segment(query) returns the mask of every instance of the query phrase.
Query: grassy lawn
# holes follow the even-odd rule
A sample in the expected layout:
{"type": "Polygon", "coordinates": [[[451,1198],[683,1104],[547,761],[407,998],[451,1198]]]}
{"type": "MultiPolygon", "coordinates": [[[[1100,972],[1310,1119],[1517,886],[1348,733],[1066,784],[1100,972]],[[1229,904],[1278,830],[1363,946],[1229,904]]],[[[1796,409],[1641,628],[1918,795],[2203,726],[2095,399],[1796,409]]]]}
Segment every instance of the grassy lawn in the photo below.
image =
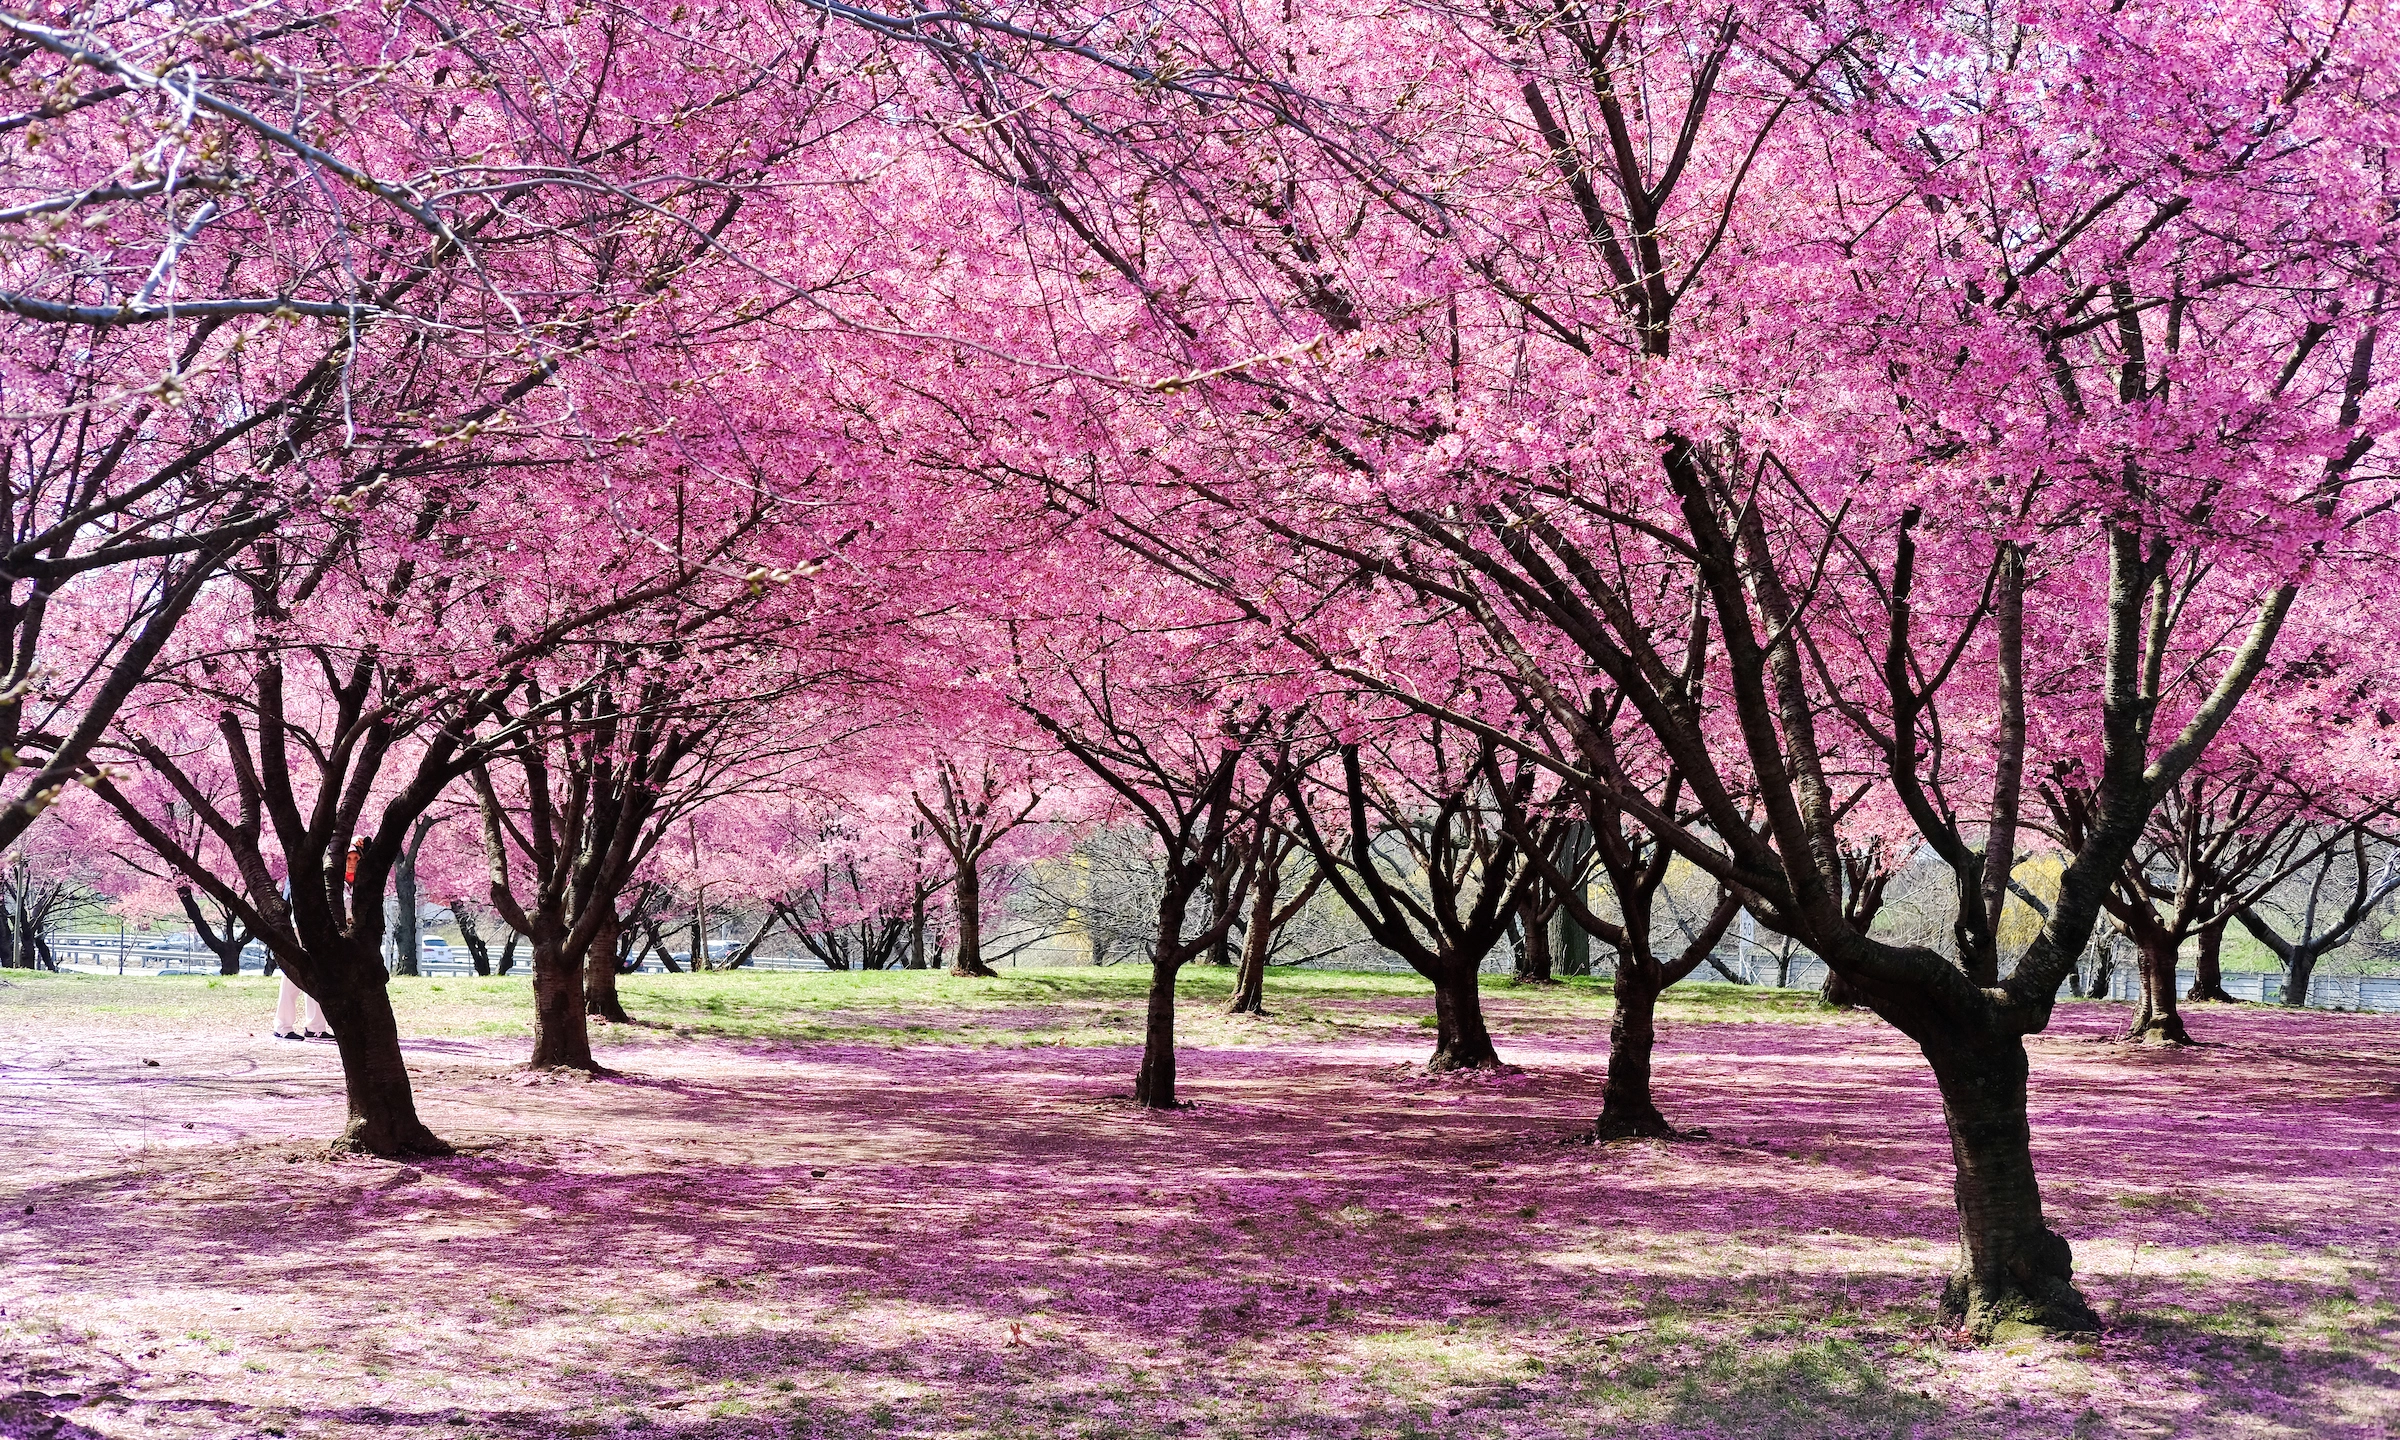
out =
{"type": "MultiPolygon", "coordinates": [[[[620,994],[636,1026],[596,1026],[595,1043],[652,1043],[677,1037],[774,1041],[927,1041],[987,1045],[1115,1045],[1140,1037],[1149,983],[1147,968],[1131,966],[1008,970],[992,981],[953,977],[941,971],[643,973],[620,978],[620,994]]],[[[1279,1043],[1307,1033],[1340,1036],[1429,1021],[1431,987],[1415,974],[1279,971],[1270,974],[1266,1017],[1226,1017],[1233,973],[1218,966],[1191,965],[1178,978],[1179,1021],[1191,1044],[1279,1043]]],[[[258,976],[129,978],[11,971],[0,982],[0,1010],[54,1015],[58,1023],[151,1029],[269,1027],[279,981],[258,976]]],[[[394,977],[389,988],[404,1037],[531,1037],[531,980],[514,973],[506,977],[394,977]]],[[[1689,982],[1672,990],[1659,1007],[1663,1020],[1836,1020],[1811,992],[1689,982]]],[[[1486,976],[1486,1005],[1545,1032],[1608,1024],[1610,982],[1578,978],[1536,990],[1486,976]]]]}

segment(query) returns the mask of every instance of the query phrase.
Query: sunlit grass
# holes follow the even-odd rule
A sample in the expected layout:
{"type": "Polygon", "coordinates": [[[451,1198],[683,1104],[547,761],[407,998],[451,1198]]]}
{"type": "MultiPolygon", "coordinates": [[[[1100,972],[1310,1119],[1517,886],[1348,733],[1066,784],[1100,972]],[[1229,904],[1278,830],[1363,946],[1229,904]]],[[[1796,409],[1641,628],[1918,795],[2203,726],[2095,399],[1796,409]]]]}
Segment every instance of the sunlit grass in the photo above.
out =
{"type": "MultiPolygon", "coordinates": [[[[693,1037],[768,1042],[955,1043],[987,1046],[1138,1044],[1145,1022],[1148,967],[1006,968],[998,979],[955,978],[942,971],[641,973],[620,978],[619,992],[635,1026],[594,1025],[596,1043],[658,1043],[693,1037]]],[[[1414,1033],[1429,1016],[1430,986],[1414,973],[1276,971],[1269,975],[1266,1016],[1227,1016],[1234,977],[1228,968],[1187,965],[1177,984],[1179,1030],[1193,1044],[1243,1046],[1400,1028],[1414,1033]]],[[[54,1011],[63,1022],[161,1029],[269,1026],[279,982],[266,977],[125,977],[17,972],[0,981],[0,1008],[54,1011]]],[[[504,977],[397,977],[388,984],[403,1035],[423,1038],[531,1036],[531,983],[523,971],[504,977]]],[[[1605,1027],[1613,1001],[1607,980],[1572,978],[1550,987],[1519,987],[1506,977],[1485,977],[1485,1006],[1526,1033],[1605,1027]]],[[[1852,1018],[1824,1008],[1811,993],[1717,984],[1685,984],[1668,993],[1659,1010],[1666,1021],[1829,1021],[1852,1018]]]]}

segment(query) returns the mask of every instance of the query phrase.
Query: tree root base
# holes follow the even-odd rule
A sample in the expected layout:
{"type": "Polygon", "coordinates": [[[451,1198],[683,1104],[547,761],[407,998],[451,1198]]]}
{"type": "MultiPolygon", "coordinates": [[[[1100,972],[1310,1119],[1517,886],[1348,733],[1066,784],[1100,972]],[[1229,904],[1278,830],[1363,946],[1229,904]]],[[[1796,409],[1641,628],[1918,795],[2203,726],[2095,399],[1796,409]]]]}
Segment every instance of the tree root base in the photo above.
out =
{"type": "Polygon", "coordinates": [[[948,975],[957,978],[982,978],[986,979],[999,978],[999,972],[988,965],[979,961],[971,965],[954,965],[947,971],[948,975]]]}
{"type": "Polygon", "coordinates": [[[1495,1053],[1479,1055],[1461,1055],[1437,1053],[1426,1062],[1426,1072],[1432,1074],[1445,1074],[1476,1071],[1497,1072],[1508,1069],[1495,1053]]]}
{"type": "Polygon", "coordinates": [[[533,1061],[527,1063],[518,1073],[528,1081],[538,1082],[545,1079],[558,1080],[593,1080],[617,1077],[621,1073],[595,1062],[547,1062],[533,1061]]]}
{"type": "Polygon", "coordinates": [[[451,1157],[457,1153],[456,1148],[419,1124],[397,1135],[377,1134],[367,1127],[355,1124],[327,1146],[328,1156],[363,1155],[394,1159],[451,1157]]]}
{"type": "Polygon", "coordinates": [[[2036,1334],[2092,1334],[2104,1326],[2071,1279],[2071,1253],[2064,1239],[2049,1233],[2033,1253],[2013,1261],[2004,1275],[1980,1278],[1962,1268],[1948,1276],[1939,1299],[1939,1313],[1944,1322],[1962,1329],[1977,1343],[2010,1340],[2036,1334]]]}
{"type": "Polygon", "coordinates": [[[1150,1102],[1131,1092],[1116,1092],[1103,1097],[1103,1103],[1110,1106],[1119,1106],[1154,1113],[1180,1112],[1199,1109],[1199,1102],[1179,1099],[1162,1104],[1150,1102]]]}
{"type": "Polygon", "coordinates": [[[2203,987],[2196,984],[2184,998],[2187,1003],[2193,1002],[2235,1004],[2240,1002],[2221,987],[2203,987]]]}
{"type": "Polygon", "coordinates": [[[1707,1138],[1708,1132],[1704,1130],[1683,1131],[1676,1128],[1660,1116],[1634,1117],[1619,1115],[1603,1115],[1586,1137],[1591,1143],[1606,1144],[1624,1140],[1651,1139],[1672,1141],[1707,1138]]]}

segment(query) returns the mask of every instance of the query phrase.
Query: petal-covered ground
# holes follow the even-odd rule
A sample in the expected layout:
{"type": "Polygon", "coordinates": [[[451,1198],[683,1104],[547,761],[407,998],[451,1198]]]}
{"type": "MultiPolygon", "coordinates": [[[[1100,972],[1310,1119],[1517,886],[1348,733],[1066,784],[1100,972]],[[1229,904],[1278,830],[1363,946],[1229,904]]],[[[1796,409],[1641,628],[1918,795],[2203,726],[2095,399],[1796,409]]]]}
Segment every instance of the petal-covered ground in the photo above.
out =
{"type": "Polygon", "coordinates": [[[981,983],[928,975],[636,977],[627,990],[642,1024],[606,1036],[614,1077],[590,1082],[524,1074],[521,983],[395,981],[422,1112],[463,1154],[409,1165],[323,1156],[341,1101],[332,1048],[270,1039],[264,983],[11,976],[1,988],[0,1436],[1618,1436],[2390,1436],[2400,1420],[2400,1018],[2195,1007],[2203,1048],[2170,1052],[2116,1044],[2121,1007],[2072,1005],[2034,1046],[2035,1142],[2055,1226],[2075,1242],[2080,1280],[2111,1328],[2096,1341],[1962,1349],[1934,1326],[1931,1297],[1951,1254],[1948,1149],[1924,1063],[1890,1030],[1788,995],[1695,988],[1667,1009],[1659,1088],[1668,1113],[1710,1139],[1591,1147],[1569,1138],[1595,1111],[1605,1053],[1605,988],[1491,989],[1488,1009],[1512,1075],[1430,1080],[1422,988],[1386,977],[1273,977],[1268,1020],[1220,1018],[1222,977],[1197,971],[1186,1003],[1185,1112],[1151,1115],[1128,1106],[1140,977],[1083,970],[981,983]]]}

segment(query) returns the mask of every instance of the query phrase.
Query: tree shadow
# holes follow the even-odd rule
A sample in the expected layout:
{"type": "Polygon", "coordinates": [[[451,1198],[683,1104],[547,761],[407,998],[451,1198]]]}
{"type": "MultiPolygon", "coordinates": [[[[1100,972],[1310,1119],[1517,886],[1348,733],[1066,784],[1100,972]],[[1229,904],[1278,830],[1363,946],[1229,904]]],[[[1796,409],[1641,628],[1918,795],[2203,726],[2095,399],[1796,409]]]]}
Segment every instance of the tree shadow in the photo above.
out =
{"type": "MultiPolygon", "coordinates": [[[[519,1399],[452,1410],[329,1404],[296,1420],[362,1434],[465,1422],[466,1434],[560,1434],[563,1414],[672,1435],[988,1433],[1395,1435],[1899,1433],[2070,1434],[2149,1412],[2128,1400],[2097,1421],[2046,1393],[1985,1413],[1954,1393],[1924,1394],[1932,1291],[1953,1226],[1940,1102],[1904,1044],[1864,1026],[1670,1025],[1659,1069],[1668,1113],[1708,1121],[1718,1140],[1583,1147],[1555,1144],[1561,1120],[1595,1108],[1604,1051],[1555,1039],[1525,1047],[1530,1070],[1506,1085],[1396,1085],[1384,1050],[1303,1056],[1263,1049],[1186,1048],[1185,1073],[1202,1108],[1166,1125],[1131,1125],[1103,1102],[1130,1074],[1132,1051],[816,1045],[765,1053],[674,1049],[608,1085],[514,1088],[463,1065],[426,1083],[427,1116],[470,1153],[420,1162],[302,1161],[290,1143],[201,1144],[90,1161],[85,1175],[21,1174],[7,1194],[37,1208],[7,1254],[19,1292],[89,1307],[163,1291],[314,1303],[306,1336],[338,1353],[382,1331],[374,1306],[398,1298],[442,1328],[573,1309],[606,1359],[609,1399],[556,1411],[519,1399]]],[[[2239,1035],[2227,1062],[2185,1074],[2131,1068],[2089,1046],[2036,1051],[2036,1140],[2061,1227],[2079,1243],[2323,1245],[2365,1217],[2391,1217],[2400,1156],[2378,1066],[2322,1066],[2295,1092],[2282,1062],[2239,1035]],[[2129,1192],[2169,1197],[2147,1210],[2118,1203],[2129,1192]]],[[[2144,1284],[2098,1354],[2126,1374],[2173,1375],[2194,1347],[2251,1343],[2206,1314],[2321,1309],[2341,1282],[2286,1274],[2144,1284]]],[[[2252,1415],[2280,1425],[2373,1376],[2325,1346],[2262,1333],[2291,1389],[2249,1398],[2234,1379],[2175,1379],[2166,1387],[2231,1429],[2252,1415]]],[[[242,1102],[237,1084],[147,1072],[198,1115],[242,1102]]],[[[323,1076],[256,1119],[330,1101],[323,1076]]],[[[528,1374],[569,1394],[575,1372],[551,1354],[528,1374]]],[[[61,1136],[61,1116],[19,1111],[17,1133],[61,1136]]]]}

